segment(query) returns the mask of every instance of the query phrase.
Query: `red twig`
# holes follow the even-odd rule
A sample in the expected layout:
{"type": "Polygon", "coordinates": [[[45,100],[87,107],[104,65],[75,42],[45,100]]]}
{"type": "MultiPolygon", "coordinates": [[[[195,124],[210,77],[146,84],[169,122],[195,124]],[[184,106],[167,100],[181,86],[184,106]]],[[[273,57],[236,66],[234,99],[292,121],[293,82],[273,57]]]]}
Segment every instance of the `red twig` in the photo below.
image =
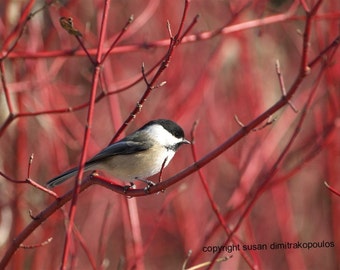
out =
{"type": "Polygon", "coordinates": [[[31,166],[33,162],[33,158],[34,156],[32,153],[29,159],[27,173],[27,178],[24,180],[17,180],[13,179],[1,172],[0,171],[0,175],[4,177],[7,180],[13,183],[18,184],[27,184],[27,183],[38,189],[39,189],[51,195],[56,198],[58,198],[57,194],[32,180],[30,177],[31,166]]]}
{"type": "Polygon", "coordinates": [[[57,200],[59,197],[55,192],[51,190],[46,188],[46,187],[41,185],[29,178],[28,177],[25,181],[25,183],[28,183],[34,187],[43,191],[56,198],[57,200]]]}
{"type": "MultiPolygon", "coordinates": [[[[272,180],[274,176],[278,171],[279,166],[282,162],[284,158],[297,138],[303,124],[309,108],[315,95],[316,91],[318,88],[318,84],[316,84],[309,95],[299,120],[295,129],[288,142],[272,167],[260,181],[257,187],[254,195],[252,196],[244,210],[241,214],[237,222],[231,231],[231,232],[226,240],[223,245],[227,245],[232,239],[232,237],[238,230],[246,217],[259,197],[260,194],[264,191],[270,180],[272,180]]],[[[214,255],[213,261],[217,260],[220,252],[214,255]]],[[[323,68],[319,74],[320,79],[322,75],[324,70],[323,68]]],[[[316,81],[319,82],[319,79],[316,81]]],[[[208,268],[211,269],[211,267],[208,268]]]]}
{"type": "MultiPolygon", "coordinates": [[[[251,130],[267,118],[267,115],[270,115],[276,111],[287,103],[287,99],[281,99],[264,113],[242,128],[235,134],[221,145],[207,155],[176,175],[166,180],[149,189],[150,194],[159,192],[165,189],[201,168],[226,150],[246,135],[251,130]]],[[[33,220],[15,239],[9,247],[0,263],[0,268],[5,268],[10,259],[15,251],[24,240],[45,220],[58,209],[72,198],[72,191],[70,191],[53,203],[38,215],[37,215],[36,220],[33,220]]],[[[86,189],[93,184],[97,184],[105,187],[115,192],[128,196],[145,196],[147,195],[143,189],[129,190],[126,191],[122,186],[114,184],[114,183],[107,179],[99,176],[94,176],[90,179],[85,179],[82,183],[80,187],[82,191],[86,189]]],[[[11,179],[10,178],[0,171],[0,174],[7,179],[11,179]]],[[[296,88],[298,84],[295,83],[292,85],[296,88]]],[[[297,90],[291,87],[290,91],[297,90]]],[[[16,181],[17,180],[12,179],[10,180],[16,181]]]]}
{"type": "MultiPolygon", "coordinates": [[[[5,269],[9,261],[14,253],[19,247],[22,242],[38,227],[48,218],[59,209],[73,198],[73,189],[56,200],[49,206],[35,217],[20,234],[15,237],[9,246],[5,253],[0,262],[0,269],[5,269]]],[[[91,184],[90,180],[85,182],[81,186],[81,190],[86,190],[91,184]]]]}
{"type": "MultiPolygon", "coordinates": [[[[170,37],[170,41],[168,49],[158,69],[152,79],[151,79],[149,83],[146,79],[144,74],[142,74],[145,81],[147,87],[141,98],[140,98],[135,107],[119,129],[118,130],[112,139],[110,143],[111,144],[116,141],[116,140],[128,125],[136,116],[141,110],[143,105],[148,97],[150,95],[156,84],[156,83],[160,76],[169,65],[172,56],[175,48],[179,44],[180,40],[179,37],[181,36],[184,22],[188,9],[189,1],[185,1],[185,5],[180,25],[177,32],[175,36],[172,36],[170,25],[169,23],[167,24],[170,37]]],[[[188,32],[194,25],[197,20],[196,16],[193,22],[189,26],[184,32],[188,32]]]]}
{"type": "MultiPolygon", "coordinates": [[[[334,39],[332,43],[330,43],[327,47],[323,49],[315,59],[311,61],[308,65],[310,68],[314,67],[314,65],[321,61],[321,57],[322,59],[327,53],[331,52],[331,54],[334,54],[336,50],[339,46],[340,42],[340,35],[334,39]]],[[[332,58],[331,56],[330,58],[332,58]]]]}
{"type": "Polygon", "coordinates": [[[29,184],[36,188],[41,190],[51,195],[56,198],[58,198],[58,195],[54,192],[48,189],[43,186],[40,185],[34,181],[32,179],[28,178],[24,180],[17,180],[12,178],[0,171],[0,175],[6,179],[6,180],[11,182],[15,184],[29,184]]]}
{"type": "MultiPolygon", "coordinates": [[[[89,105],[89,101],[84,103],[76,106],[59,109],[48,110],[44,110],[35,112],[28,112],[14,113],[9,115],[6,120],[0,128],[0,138],[9,125],[15,120],[19,118],[28,117],[32,117],[42,115],[49,115],[58,114],[71,113],[87,108],[89,105]]],[[[115,90],[101,93],[97,96],[95,102],[97,103],[107,96],[119,93],[127,90],[141,81],[145,79],[147,75],[151,74],[161,63],[164,60],[162,59],[147,71],[142,72],[141,76],[132,82],[127,85],[115,90]]],[[[11,104],[11,100],[7,94],[8,92],[5,80],[3,82],[5,93],[8,98],[7,104],[9,105],[11,104]]],[[[3,76],[4,72],[1,72],[0,76],[3,76]]],[[[1,71],[1,61],[0,63],[0,71],[1,71]]],[[[9,107],[12,108],[12,106],[9,107]]]]}
{"type": "Polygon", "coordinates": [[[8,176],[4,173],[0,171],[0,175],[6,179],[7,180],[13,183],[18,184],[26,183],[26,180],[17,180],[12,178],[8,176]]]}
{"type": "MultiPolygon", "coordinates": [[[[202,170],[198,169],[199,178],[200,178],[204,190],[210,203],[210,205],[219,223],[225,232],[227,236],[229,236],[231,232],[226,223],[223,216],[220,211],[213,198],[213,194],[211,192],[209,188],[209,186],[205,177],[203,174],[202,170]]],[[[195,131],[198,124],[198,121],[196,121],[193,126],[191,132],[191,145],[192,155],[195,163],[198,160],[195,145],[195,131]]],[[[250,267],[251,267],[251,263],[248,257],[244,251],[240,250],[241,255],[245,260],[250,267]]],[[[234,244],[239,244],[239,242],[236,237],[232,237],[231,240],[234,244]]]]}
{"type": "MultiPolygon", "coordinates": [[[[291,19],[301,20],[303,17],[299,17],[293,18],[293,14],[294,15],[299,5],[299,1],[295,0],[290,7],[286,12],[280,14],[241,23],[229,26],[230,22],[221,28],[217,30],[209,31],[191,35],[187,35],[181,39],[181,43],[185,43],[194,42],[201,40],[207,40],[219,35],[220,34],[224,35],[262,26],[278,23],[291,19]]],[[[82,50],[61,50],[59,51],[37,52],[33,53],[27,52],[13,52],[8,55],[9,58],[39,58],[63,56],[68,56],[72,55],[77,56],[83,56],[87,54],[82,50]]],[[[115,49],[110,52],[113,53],[128,53],[132,51],[137,51],[144,48],[167,47],[169,43],[168,39],[165,40],[160,40],[148,43],[121,46],[113,48],[115,49]]],[[[90,55],[96,55],[96,49],[89,49],[88,51],[90,55]]],[[[241,8],[240,12],[243,10],[241,8]]]]}
{"type": "Polygon", "coordinates": [[[302,157],[300,162],[288,172],[283,175],[284,176],[277,177],[276,176],[275,181],[268,183],[266,190],[268,190],[281,183],[286,181],[291,178],[295,175],[303,168],[306,163],[310,161],[318,155],[323,148],[325,141],[327,141],[334,131],[336,127],[335,126],[333,122],[325,127],[325,131],[316,138],[314,137],[309,140],[306,141],[306,145],[295,151],[297,152],[301,152],[302,150],[307,151],[306,149],[305,149],[307,145],[309,146],[313,145],[313,147],[302,157]]]}
{"type": "MultiPolygon", "coordinates": [[[[288,91],[286,98],[283,97],[269,109],[253,121],[247,124],[243,124],[243,127],[232,137],[206,156],[178,174],[158,184],[157,186],[150,188],[150,193],[155,193],[162,190],[171,185],[179,181],[191,173],[196,171],[225,151],[233,144],[240,140],[259,125],[271,115],[278,110],[289,103],[291,97],[297,90],[304,78],[306,69],[305,68],[303,74],[300,74],[288,91]]],[[[73,197],[71,191],[60,198],[36,217],[18,236],[10,245],[0,265],[1,270],[5,267],[15,251],[20,245],[33,231],[36,228],[53,213],[73,197]]],[[[100,177],[94,177],[92,180],[88,179],[83,182],[80,187],[80,192],[93,184],[99,184],[119,193],[125,194],[123,188],[113,184],[105,179],[100,179],[100,177]]],[[[338,48],[339,42],[339,37],[338,37],[330,44],[315,58],[306,66],[310,68],[314,68],[314,66],[322,61],[322,56],[328,53],[333,53],[338,48]]],[[[22,113],[9,115],[0,132],[3,132],[6,127],[18,117],[33,116],[39,113],[22,113]]],[[[147,195],[143,189],[138,190],[128,190],[126,195],[131,196],[143,196],[147,195]]],[[[281,19],[277,17],[271,20],[264,20],[263,23],[256,21],[260,25],[265,25],[269,23],[277,22],[281,19]]],[[[128,47],[118,48],[113,50],[109,53],[115,53],[122,49],[141,48],[141,45],[128,47]]],[[[13,51],[9,55],[9,57],[13,56],[24,55],[13,51]]],[[[140,78],[140,80],[148,77],[146,71],[140,78]]],[[[237,28],[228,28],[232,31],[241,31],[237,28]]],[[[71,112],[73,109],[66,108],[64,112],[71,112]]],[[[181,42],[191,42],[184,37],[181,42]]],[[[209,35],[202,35],[203,38],[210,39],[209,35]]],[[[155,46],[165,46],[165,43],[160,43],[155,46]]],[[[240,25],[244,27],[250,28],[254,26],[240,25]]],[[[83,108],[87,107],[92,103],[88,102],[83,108]]],[[[8,179],[5,174],[0,172],[1,175],[8,179]]],[[[285,16],[285,19],[292,18],[292,16],[285,16]]],[[[4,80],[1,84],[6,85],[6,80],[4,80]]],[[[26,184],[26,180],[18,182],[26,184]]],[[[301,61],[301,68],[304,66],[303,61],[301,61]]],[[[50,113],[60,113],[52,110],[50,113]]],[[[88,50],[90,54],[95,51],[88,50]]],[[[44,55],[39,53],[33,55],[44,55]]],[[[191,35],[198,37],[201,35],[191,35]]],[[[84,56],[84,51],[80,53],[84,56]]],[[[279,14],[281,15],[289,15],[288,14],[279,14]]],[[[225,33],[228,32],[226,27],[225,33]]],[[[55,57],[52,52],[51,56],[55,57]]]]}
{"type": "MultiPolygon", "coordinates": [[[[209,39],[215,36],[217,32],[220,34],[228,34],[251,28],[280,22],[291,18],[298,7],[299,1],[294,1],[294,2],[287,12],[269,17],[247,22],[224,27],[217,31],[201,33],[193,35],[186,35],[192,26],[188,27],[180,39],[180,43],[194,42],[198,40],[204,40],[209,39]]],[[[48,110],[33,112],[15,113],[10,109],[11,113],[0,129],[0,137],[5,130],[15,118],[34,116],[48,114],[53,114],[68,113],[83,109],[89,106],[88,102],[77,106],[54,110],[48,110]]],[[[6,57],[9,58],[38,58],[74,55],[82,56],[87,54],[83,51],[85,50],[77,51],[72,50],[70,51],[57,52],[59,51],[38,52],[33,54],[28,52],[22,53],[12,52],[6,57]]],[[[168,46],[168,40],[161,40],[150,44],[134,45],[130,45],[119,47],[114,47],[114,49],[110,50],[110,53],[118,53],[129,52],[134,50],[138,50],[142,47],[168,46]]],[[[321,60],[322,56],[338,46],[339,42],[339,37],[338,37],[313,60],[307,66],[311,68],[321,60]]],[[[100,94],[96,99],[97,102],[106,96],[124,91],[137,83],[143,79],[142,75],[140,78],[128,85],[117,90],[100,94]]],[[[96,49],[87,50],[89,55],[93,55],[97,52],[96,49]]],[[[159,64],[158,62],[154,67],[149,70],[146,74],[151,73],[159,64]]],[[[11,101],[7,99],[7,104],[11,109],[11,101]]],[[[193,25],[197,19],[197,15],[192,23],[193,25]]],[[[2,69],[0,76],[4,76],[4,73],[2,69]]],[[[8,93],[7,87],[4,87],[6,93],[8,93]]],[[[107,56],[106,52],[105,59],[107,56]]]]}
{"type": "Polygon", "coordinates": [[[46,241],[36,244],[27,245],[23,244],[20,244],[20,248],[27,249],[32,249],[45,246],[46,245],[50,243],[53,239],[51,236],[50,239],[49,237],[46,241]]]}
{"type": "MultiPolygon", "coordinates": [[[[254,129],[274,113],[284,106],[288,104],[289,99],[297,90],[302,81],[306,74],[299,74],[295,81],[289,90],[286,96],[282,96],[282,98],[271,107],[246,125],[241,122],[241,129],[233,135],[225,142],[189,167],[183,170],[174,176],[167,179],[156,185],[157,186],[150,187],[149,192],[150,194],[159,192],[176,183],[204,166],[224,152],[254,129]]],[[[97,176],[92,179],[95,183],[103,186],[121,194],[133,197],[136,196],[144,196],[146,195],[144,190],[140,189],[129,190],[127,191],[122,187],[116,185],[112,185],[111,181],[105,178],[97,176]]]]}
{"type": "Polygon", "coordinates": [[[73,226],[73,232],[76,238],[79,242],[86,255],[88,259],[90,264],[91,264],[92,269],[97,269],[96,266],[96,261],[94,257],[89,249],[86,244],[86,242],[83,237],[79,231],[76,226],[73,226]]]}
{"type": "Polygon", "coordinates": [[[103,219],[100,230],[100,237],[98,243],[98,249],[97,253],[99,258],[97,259],[97,263],[98,267],[103,264],[105,257],[105,250],[107,249],[109,241],[109,238],[106,236],[109,235],[110,223],[109,224],[110,213],[112,213],[112,205],[110,204],[108,204],[105,209],[105,210],[103,214],[103,219]]]}
{"type": "Polygon", "coordinates": [[[124,224],[129,225],[130,231],[126,240],[127,243],[131,241],[131,248],[127,247],[127,254],[128,258],[131,258],[127,268],[134,269],[141,269],[141,270],[145,269],[144,262],[144,257],[141,255],[144,254],[143,240],[141,228],[142,228],[139,217],[139,213],[136,198],[131,198],[125,201],[127,206],[128,214],[127,222],[124,224]]]}
{"type": "Polygon", "coordinates": [[[33,162],[34,156],[34,154],[32,153],[29,159],[27,173],[27,178],[30,178],[31,166],[33,162]]]}
{"type": "Polygon", "coordinates": [[[73,23],[73,19],[70,17],[61,17],[59,20],[59,21],[61,25],[69,34],[74,36],[77,40],[80,45],[86,54],[93,65],[94,66],[96,66],[96,63],[92,58],[90,54],[86,48],[81,38],[82,36],[82,34],[74,27],[73,23]]]}
{"type": "Polygon", "coordinates": [[[333,193],[337,195],[339,198],[340,196],[340,192],[331,186],[325,181],[324,180],[324,184],[327,188],[328,189],[333,193]]]}
{"type": "MultiPolygon", "coordinates": [[[[69,214],[69,222],[66,235],[64,248],[61,269],[66,269],[67,265],[70,247],[70,241],[73,229],[77,203],[78,199],[78,195],[81,190],[80,185],[81,180],[83,177],[83,170],[85,163],[87,159],[87,152],[89,144],[90,132],[91,130],[93,117],[96,94],[99,80],[100,68],[99,63],[95,68],[93,78],[91,92],[87,117],[87,126],[85,127],[85,131],[83,144],[81,156],[79,165],[79,169],[74,186],[72,199],[69,214]]],[[[102,17],[97,54],[96,58],[96,62],[100,63],[102,58],[103,52],[103,47],[104,43],[107,24],[110,1],[106,0],[104,5],[104,9],[102,17]]]]}
{"type": "Polygon", "coordinates": [[[1,136],[1,130],[3,130],[4,131],[7,126],[14,118],[13,114],[14,112],[12,101],[10,97],[9,91],[7,85],[5,77],[5,73],[4,62],[3,60],[0,60],[0,73],[1,81],[4,91],[4,95],[5,93],[7,108],[8,106],[9,115],[7,119],[3,125],[0,130],[0,138],[1,136]]]}
{"type": "Polygon", "coordinates": [[[127,30],[129,25],[133,22],[133,15],[131,15],[129,19],[116,38],[113,42],[110,47],[107,51],[103,57],[101,61],[101,63],[105,63],[104,62],[107,57],[112,51],[116,46],[119,41],[127,30]]]}
{"type": "Polygon", "coordinates": [[[303,35],[303,44],[301,60],[300,67],[300,74],[302,75],[306,75],[310,72],[310,68],[308,65],[308,59],[309,51],[310,43],[309,45],[310,39],[312,23],[312,20],[315,14],[319,8],[323,0],[319,0],[313,7],[309,12],[309,9],[304,6],[306,10],[306,20],[305,29],[303,35]]]}
{"type": "Polygon", "coordinates": [[[31,10],[35,2],[36,1],[30,0],[32,1],[29,1],[22,13],[17,25],[11,33],[5,40],[1,49],[1,56],[0,60],[2,63],[2,60],[8,57],[8,56],[13,50],[17,45],[18,42],[22,36],[28,22],[32,17],[32,14],[30,14],[30,10],[31,10]]]}
{"type": "MultiPolygon", "coordinates": [[[[276,64],[276,71],[279,81],[281,91],[283,96],[285,97],[287,94],[283,77],[281,72],[280,65],[279,61],[277,59],[276,64]]],[[[288,100],[288,103],[294,112],[297,113],[298,111],[291,101],[292,100],[288,100]]]]}

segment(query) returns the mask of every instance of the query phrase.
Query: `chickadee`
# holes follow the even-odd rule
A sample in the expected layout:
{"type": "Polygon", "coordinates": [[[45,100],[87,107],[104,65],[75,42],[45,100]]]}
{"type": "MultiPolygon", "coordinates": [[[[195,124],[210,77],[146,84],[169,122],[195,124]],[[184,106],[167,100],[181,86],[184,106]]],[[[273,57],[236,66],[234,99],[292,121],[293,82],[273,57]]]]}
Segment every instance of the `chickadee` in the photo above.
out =
{"type": "MultiPolygon", "coordinates": [[[[149,187],[150,183],[146,178],[160,172],[163,168],[167,166],[175,154],[179,147],[183,144],[190,144],[190,142],[184,138],[184,133],[182,128],[173,121],[165,119],[157,119],[149,122],[139,129],[121,140],[105,148],[91,159],[85,163],[84,171],[95,170],[103,171],[116,178],[125,181],[141,180],[147,182],[149,187]]],[[[52,179],[46,184],[49,189],[62,183],[71,177],[77,174],[79,168],[75,167],[52,179]]]]}

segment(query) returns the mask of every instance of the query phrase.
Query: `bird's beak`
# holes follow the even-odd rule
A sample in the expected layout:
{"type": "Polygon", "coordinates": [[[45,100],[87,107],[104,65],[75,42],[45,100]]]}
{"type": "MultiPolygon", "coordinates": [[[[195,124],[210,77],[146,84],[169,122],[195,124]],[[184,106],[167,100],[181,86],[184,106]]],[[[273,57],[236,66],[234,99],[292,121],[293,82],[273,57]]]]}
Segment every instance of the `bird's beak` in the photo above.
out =
{"type": "Polygon", "coordinates": [[[185,139],[183,139],[182,143],[187,144],[191,144],[191,142],[185,139]]]}

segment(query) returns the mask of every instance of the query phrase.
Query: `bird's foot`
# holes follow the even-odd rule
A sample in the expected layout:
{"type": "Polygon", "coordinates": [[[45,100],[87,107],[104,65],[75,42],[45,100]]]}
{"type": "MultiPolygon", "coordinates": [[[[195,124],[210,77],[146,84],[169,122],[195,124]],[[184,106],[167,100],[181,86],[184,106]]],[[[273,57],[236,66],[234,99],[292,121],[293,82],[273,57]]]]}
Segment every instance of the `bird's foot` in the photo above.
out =
{"type": "Polygon", "coordinates": [[[150,193],[150,189],[151,187],[156,185],[153,181],[145,179],[136,178],[136,180],[138,180],[143,182],[147,185],[146,186],[144,189],[145,193],[150,193]]]}

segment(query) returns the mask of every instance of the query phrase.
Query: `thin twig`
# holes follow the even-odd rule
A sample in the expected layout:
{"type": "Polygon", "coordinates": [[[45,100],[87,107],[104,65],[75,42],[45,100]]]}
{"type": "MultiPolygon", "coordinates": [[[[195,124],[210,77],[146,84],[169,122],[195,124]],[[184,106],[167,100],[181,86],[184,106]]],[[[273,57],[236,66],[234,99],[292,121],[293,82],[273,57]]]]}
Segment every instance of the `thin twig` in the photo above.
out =
{"type": "Polygon", "coordinates": [[[324,181],[324,184],[327,188],[329,190],[333,193],[340,197],[340,192],[328,184],[327,181],[324,181]]]}
{"type": "Polygon", "coordinates": [[[229,256],[227,256],[216,259],[218,260],[213,261],[209,261],[202,263],[196,265],[189,268],[183,268],[186,270],[195,270],[205,267],[210,266],[208,267],[215,265],[215,263],[220,263],[226,261],[234,256],[231,255],[229,256]]]}
{"type": "MultiPolygon", "coordinates": [[[[232,237],[238,230],[246,217],[259,197],[259,196],[265,189],[269,182],[274,177],[278,170],[279,166],[295,141],[298,137],[299,132],[300,134],[302,123],[303,125],[308,110],[315,95],[317,89],[318,83],[313,89],[309,95],[301,114],[300,118],[294,131],[285,147],[274,163],[271,168],[265,176],[259,182],[256,190],[243,211],[240,215],[238,220],[231,231],[228,237],[223,244],[225,247],[232,239],[232,237]]],[[[217,260],[218,257],[221,252],[217,252],[214,256],[213,261],[217,260]]],[[[323,68],[319,74],[319,78],[323,73],[324,69],[323,68]]]]}
{"type": "Polygon", "coordinates": [[[104,1],[104,6],[100,31],[99,37],[98,48],[95,62],[99,64],[95,66],[93,77],[91,91],[89,99],[89,106],[87,114],[87,124],[85,128],[83,142],[82,151],[79,163],[79,168],[74,185],[72,199],[69,212],[69,223],[67,229],[64,246],[63,252],[61,269],[66,269],[68,263],[69,253],[70,252],[72,235],[77,204],[78,200],[78,196],[81,191],[81,186],[80,184],[83,177],[85,163],[87,159],[87,156],[90,138],[94,112],[94,107],[96,96],[99,80],[100,68],[99,63],[102,58],[103,54],[103,49],[108,19],[108,15],[110,4],[110,0],[104,1]]]}
{"type": "MultiPolygon", "coordinates": [[[[281,92],[283,97],[286,97],[287,95],[287,94],[285,86],[283,77],[281,72],[279,60],[277,58],[276,63],[276,71],[279,81],[281,92]]],[[[291,100],[288,100],[288,103],[294,112],[297,113],[298,111],[294,105],[291,100]]]]}
{"type": "MultiPolygon", "coordinates": [[[[137,103],[135,108],[131,111],[129,115],[109,143],[111,144],[116,141],[116,140],[128,125],[136,116],[140,112],[142,107],[154,88],[155,85],[160,76],[169,65],[172,56],[174,52],[175,47],[179,44],[178,41],[178,37],[181,36],[184,20],[187,14],[188,10],[189,1],[186,1],[180,25],[177,32],[175,36],[173,36],[171,29],[170,23],[168,21],[167,26],[170,38],[170,43],[167,51],[165,55],[160,63],[159,67],[155,74],[150,81],[146,80],[145,73],[142,78],[147,82],[147,87],[143,94],[137,103]]],[[[194,24],[190,24],[190,28],[192,28],[194,24]]]]}
{"type": "Polygon", "coordinates": [[[40,247],[42,247],[52,242],[53,238],[51,237],[49,238],[45,241],[37,244],[26,245],[24,244],[20,244],[20,248],[27,249],[34,249],[40,247]]]}
{"type": "Polygon", "coordinates": [[[159,173],[158,183],[160,183],[162,181],[162,177],[166,162],[167,162],[168,158],[169,157],[166,157],[163,162],[162,165],[161,169],[159,173]]]}
{"type": "Polygon", "coordinates": [[[239,126],[243,128],[244,127],[246,126],[239,120],[239,119],[237,115],[234,115],[234,119],[239,126]]]}
{"type": "Polygon", "coordinates": [[[81,38],[82,38],[82,35],[80,31],[74,27],[73,23],[73,19],[70,17],[60,17],[59,21],[62,28],[66,30],[69,34],[74,36],[77,40],[80,45],[86,54],[93,65],[96,66],[96,62],[93,59],[89,52],[86,48],[81,38]]]}
{"type": "Polygon", "coordinates": [[[34,156],[33,152],[30,156],[28,164],[27,174],[27,178],[30,178],[31,167],[33,162],[34,156]]]}
{"type": "Polygon", "coordinates": [[[127,30],[129,26],[133,21],[135,16],[131,15],[125,25],[120,32],[116,38],[113,42],[110,47],[104,55],[101,61],[101,63],[105,63],[104,62],[108,56],[115,47],[124,34],[127,30]]]}
{"type": "MultiPolygon", "coordinates": [[[[208,182],[202,171],[203,170],[198,169],[198,172],[201,183],[208,199],[211,207],[220,225],[223,229],[227,237],[229,236],[231,231],[228,227],[223,216],[213,198],[213,195],[209,187],[208,182]]],[[[192,129],[191,130],[191,145],[192,155],[195,163],[198,161],[195,144],[195,132],[197,128],[198,124],[198,121],[196,120],[193,125],[192,129]]],[[[240,250],[241,255],[248,264],[251,267],[251,263],[243,250],[240,250]]],[[[230,239],[233,243],[234,244],[238,244],[238,240],[234,237],[230,239]]]]}

